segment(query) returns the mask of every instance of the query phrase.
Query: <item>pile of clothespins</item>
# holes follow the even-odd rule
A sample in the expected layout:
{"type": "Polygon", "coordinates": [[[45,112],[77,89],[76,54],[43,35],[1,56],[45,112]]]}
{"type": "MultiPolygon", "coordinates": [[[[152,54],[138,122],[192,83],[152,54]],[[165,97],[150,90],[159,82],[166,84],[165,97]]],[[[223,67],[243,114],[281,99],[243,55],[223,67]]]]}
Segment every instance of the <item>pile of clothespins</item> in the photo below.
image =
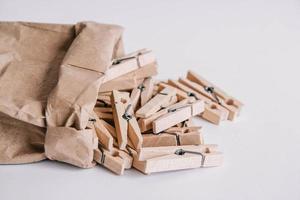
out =
{"type": "Polygon", "coordinates": [[[96,162],[117,174],[123,174],[124,169],[134,168],[146,174],[157,172],[204,167],[220,166],[222,162],[222,153],[218,151],[218,145],[204,144],[201,132],[201,127],[194,125],[191,119],[193,117],[200,117],[214,124],[218,124],[225,120],[233,120],[239,115],[242,105],[239,101],[226,93],[194,72],[188,71],[186,77],[177,80],[157,81],[152,77],[158,66],[152,51],[142,50],[113,61],[112,68],[108,71],[110,79],[109,86],[101,87],[92,118],[89,124],[90,128],[94,128],[99,140],[99,148],[95,151],[94,158],[96,162]],[[114,81],[110,81],[117,77],[115,83],[119,83],[125,80],[123,85],[118,85],[115,90],[105,91],[105,88],[113,88],[114,81]],[[125,74],[124,70],[130,72],[125,76],[119,78],[119,73],[125,74]],[[130,80],[133,74],[140,79],[130,80]],[[130,85],[136,85],[133,89],[130,85]]]}

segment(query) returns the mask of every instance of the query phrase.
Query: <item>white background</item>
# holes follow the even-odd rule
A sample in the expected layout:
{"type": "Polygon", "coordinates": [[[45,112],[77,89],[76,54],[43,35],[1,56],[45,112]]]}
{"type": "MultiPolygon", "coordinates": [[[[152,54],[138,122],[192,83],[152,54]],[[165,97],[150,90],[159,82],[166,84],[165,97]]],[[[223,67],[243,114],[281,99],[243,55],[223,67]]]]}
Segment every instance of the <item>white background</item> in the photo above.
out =
{"type": "Polygon", "coordinates": [[[155,50],[159,63],[159,78],[175,78],[185,75],[187,69],[193,69],[245,103],[245,107],[241,116],[236,122],[226,122],[218,127],[197,119],[198,124],[204,126],[205,143],[218,143],[224,153],[225,161],[222,167],[206,169],[199,169],[157,174],[146,176],[134,170],[126,171],[124,176],[117,176],[99,166],[86,170],[55,162],[46,161],[35,164],[0,166],[0,200],[23,199],[136,199],[201,199],[205,200],[216,199],[291,199],[300,199],[300,133],[299,129],[300,99],[299,82],[300,69],[300,1],[199,1],[111,1],[65,0],[31,1],[0,0],[0,20],[14,20],[61,23],[75,23],[82,20],[91,20],[100,22],[120,24],[126,28],[124,38],[127,52],[146,47],[155,50]]]}

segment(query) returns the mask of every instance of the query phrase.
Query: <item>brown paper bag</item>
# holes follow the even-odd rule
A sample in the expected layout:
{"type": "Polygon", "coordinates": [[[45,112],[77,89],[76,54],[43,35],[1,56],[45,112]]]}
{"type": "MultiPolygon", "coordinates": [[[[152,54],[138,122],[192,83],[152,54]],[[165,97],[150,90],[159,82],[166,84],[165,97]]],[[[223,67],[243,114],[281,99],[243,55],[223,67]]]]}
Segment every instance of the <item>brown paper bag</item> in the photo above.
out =
{"type": "Polygon", "coordinates": [[[43,24],[19,22],[0,22],[0,29],[0,147],[0,164],[22,163],[38,161],[45,158],[43,147],[45,132],[47,135],[46,139],[47,155],[51,159],[55,159],[81,167],[92,167],[92,149],[96,147],[91,143],[91,134],[85,129],[96,101],[103,74],[109,67],[112,59],[123,55],[122,28],[118,26],[99,24],[91,22],[84,22],[73,25],[43,24]],[[49,128],[47,134],[45,126],[49,128]],[[74,152],[79,151],[75,156],[74,152]]]}
{"type": "Polygon", "coordinates": [[[61,127],[49,127],[46,134],[45,143],[45,153],[47,157],[52,160],[56,160],[66,162],[82,168],[89,168],[94,166],[96,162],[93,162],[93,157],[94,149],[96,149],[98,144],[98,140],[95,132],[93,129],[77,130],[73,128],[61,127]]]}
{"type": "Polygon", "coordinates": [[[7,115],[0,113],[0,164],[10,164],[27,163],[39,161],[45,159],[44,148],[44,135],[46,128],[39,127],[35,125],[28,123],[12,118],[7,115]]]}

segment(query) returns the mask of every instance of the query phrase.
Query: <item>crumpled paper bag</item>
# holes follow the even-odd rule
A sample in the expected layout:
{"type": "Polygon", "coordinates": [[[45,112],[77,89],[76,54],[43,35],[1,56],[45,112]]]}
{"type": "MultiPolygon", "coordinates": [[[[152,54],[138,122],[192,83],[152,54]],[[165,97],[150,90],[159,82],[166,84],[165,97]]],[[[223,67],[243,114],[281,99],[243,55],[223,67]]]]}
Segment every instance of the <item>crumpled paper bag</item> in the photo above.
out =
{"type": "Polygon", "coordinates": [[[99,24],[92,22],[81,22],[73,25],[48,24],[21,22],[0,22],[0,164],[28,163],[45,159],[46,157],[85,168],[93,166],[92,149],[96,148],[95,137],[86,127],[90,117],[97,98],[99,88],[103,80],[103,76],[110,66],[112,59],[123,56],[122,28],[114,25],[99,24]],[[75,152],[67,148],[76,148],[75,152]],[[44,151],[44,145],[46,149],[46,155],[44,151]]]}
{"type": "Polygon", "coordinates": [[[59,127],[49,127],[46,134],[45,153],[47,157],[52,160],[57,160],[66,162],[82,168],[89,168],[94,166],[96,162],[93,162],[94,153],[94,149],[96,149],[98,144],[96,134],[94,129],[77,130],[73,128],[59,127]]]}

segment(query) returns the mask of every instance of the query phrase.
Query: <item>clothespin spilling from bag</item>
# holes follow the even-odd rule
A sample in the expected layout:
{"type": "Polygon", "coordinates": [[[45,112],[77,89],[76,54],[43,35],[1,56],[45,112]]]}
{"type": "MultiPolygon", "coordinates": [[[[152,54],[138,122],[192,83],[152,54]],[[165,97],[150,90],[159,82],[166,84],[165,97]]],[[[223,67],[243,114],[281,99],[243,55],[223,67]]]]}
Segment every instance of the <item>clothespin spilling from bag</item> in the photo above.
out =
{"type": "Polygon", "coordinates": [[[201,100],[197,100],[195,101],[190,103],[188,102],[187,104],[176,107],[174,105],[173,107],[168,109],[168,113],[160,117],[154,121],[153,122],[153,133],[158,133],[167,129],[173,126],[194,116],[198,115],[204,111],[204,102],[201,100]]]}
{"type": "Polygon", "coordinates": [[[191,145],[197,145],[204,144],[202,135],[200,131],[201,127],[172,127],[159,134],[147,133],[149,134],[143,134],[143,147],[151,147],[170,146],[191,145]]]}
{"type": "Polygon", "coordinates": [[[162,108],[167,106],[171,104],[169,103],[172,103],[172,99],[174,99],[176,95],[176,91],[172,89],[168,88],[166,88],[164,89],[151,99],[143,106],[138,110],[137,111],[135,115],[137,116],[135,117],[146,118],[152,115],[158,111],[162,108]]]}
{"type": "Polygon", "coordinates": [[[109,94],[103,93],[105,94],[101,93],[98,93],[98,96],[96,104],[97,107],[110,107],[111,105],[111,101],[110,96],[111,96],[110,92],[109,94]]]}
{"type": "MultiPolygon", "coordinates": [[[[122,174],[127,167],[133,167],[146,174],[158,172],[204,167],[219,166],[222,162],[223,156],[217,149],[217,145],[205,145],[202,136],[201,127],[195,126],[190,119],[194,116],[199,116],[215,124],[219,124],[220,122],[236,116],[242,104],[213,86],[209,83],[193,73],[189,72],[186,78],[180,78],[177,80],[169,80],[166,82],[156,81],[151,77],[147,77],[139,81],[139,85],[130,89],[124,89],[125,93],[118,90],[99,92],[97,104],[94,110],[99,119],[95,121],[93,126],[95,129],[102,148],[97,149],[95,155],[95,160],[105,167],[118,174],[122,174]],[[231,100],[234,101],[233,105],[223,104],[231,100]]],[[[117,61],[112,65],[118,65],[126,63],[126,65],[141,65],[142,62],[138,61],[136,56],[128,56],[117,61]]]]}
{"type": "Polygon", "coordinates": [[[218,152],[216,145],[188,145],[184,146],[157,147],[149,147],[140,149],[139,153],[134,153],[133,167],[134,167],[145,174],[149,174],[157,172],[170,171],[176,170],[189,169],[203,167],[211,167],[218,166],[222,164],[223,158],[222,153],[218,152]]]}
{"type": "Polygon", "coordinates": [[[94,123],[93,123],[95,131],[99,141],[103,146],[103,147],[109,151],[112,151],[113,147],[114,139],[112,135],[110,133],[105,127],[102,122],[102,120],[100,120],[98,115],[95,113],[93,113],[93,115],[94,123]]]}
{"type": "Polygon", "coordinates": [[[176,101],[171,101],[169,106],[166,106],[168,107],[162,109],[157,112],[146,118],[140,118],[138,122],[142,132],[145,132],[153,128],[153,122],[159,118],[169,113],[169,111],[171,111],[175,109],[183,106],[187,104],[191,101],[193,101],[193,99],[191,98],[184,99],[179,102],[177,102],[176,104],[177,98],[172,98],[176,101]]]}
{"type": "Polygon", "coordinates": [[[143,67],[150,65],[155,65],[156,68],[156,59],[152,51],[147,49],[143,49],[136,52],[134,52],[123,57],[119,58],[113,60],[111,65],[107,71],[105,72],[105,76],[103,80],[103,83],[105,83],[116,78],[143,67]]]}
{"type": "Polygon", "coordinates": [[[99,147],[99,148],[95,150],[94,151],[94,160],[101,165],[102,165],[106,168],[115,173],[118,175],[123,175],[125,169],[130,169],[132,165],[133,159],[130,155],[125,152],[114,148],[113,151],[110,152],[100,146],[99,147]]]}
{"type": "Polygon", "coordinates": [[[179,101],[180,100],[181,100],[189,98],[188,93],[181,90],[168,84],[169,83],[161,82],[159,83],[158,84],[159,87],[162,91],[162,89],[167,88],[172,89],[176,91],[176,95],[179,101]]]}
{"type": "Polygon", "coordinates": [[[204,101],[205,103],[205,109],[202,115],[201,114],[202,118],[203,118],[215,124],[219,124],[222,121],[226,120],[228,116],[228,110],[227,110],[218,104],[212,101],[207,97],[190,88],[183,84],[178,81],[173,80],[169,80],[168,83],[174,87],[176,87],[184,92],[186,92],[188,96],[193,97],[196,99],[199,99],[204,101]]]}
{"type": "Polygon", "coordinates": [[[200,131],[202,127],[190,126],[188,127],[172,127],[164,131],[163,133],[176,136],[176,142],[177,146],[184,145],[197,145],[204,144],[204,141],[202,135],[200,131]]]}
{"type": "Polygon", "coordinates": [[[151,77],[149,77],[145,79],[142,84],[141,84],[137,87],[133,89],[130,96],[132,104],[133,110],[135,111],[137,106],[139,107],[143,106],[152,98],[154,87],[154,79],[151,77]]]}
{"type": "Polygon", "coordinates": [[[116,129],[118,143],[119,149],[124,150],[125,150],[127,143],[127,138],[129,138],[132,143],[134,149],[138,149],[141,148],[142,144],[142,138],[141,134],[140,129],[136,120],[135,116],[133,116],[133,111],[131,107],[131,101],[130,103],[129,93],[116,91],[117,90],[113,90],[112,95],[112,104],[113,116],[116,129]]]}
{"type": "Polygon", "coordinates": [[[217,103],[225,108],[229,111],[229,114],[228,119],[230,120],[234,120],[239,114],[243,105],[240,101],[234,98],[226,93],[218,87],[214,85],[199,75],[192,71],[188,71],[186,80],[184,81],[186,85],[188,85],[196,90],[201,93],[209,96],[211,100],[215,101],[217,103]]]}

